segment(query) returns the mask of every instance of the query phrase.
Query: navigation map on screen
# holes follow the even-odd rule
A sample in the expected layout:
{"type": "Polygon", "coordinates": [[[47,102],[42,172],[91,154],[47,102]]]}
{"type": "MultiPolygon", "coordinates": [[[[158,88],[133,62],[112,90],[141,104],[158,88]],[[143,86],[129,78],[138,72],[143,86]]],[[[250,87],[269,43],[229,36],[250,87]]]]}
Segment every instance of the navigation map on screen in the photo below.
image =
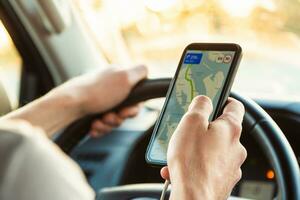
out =
{"type": "Polygon", "coordinates": [[[166,161],[166,158],[168,143],[181,118],[187,110],[189,105],[194,97],[198,95],[205,95],[211,98],[213,104],[214,112],[221,94],[225,79],[229,71],[235,51],[200,51],[191,50],[186,52],[185,56],[183,61],[176,81],[167,104],[156,135],[150,150],[150,159],[158,161],[166,161]]]}

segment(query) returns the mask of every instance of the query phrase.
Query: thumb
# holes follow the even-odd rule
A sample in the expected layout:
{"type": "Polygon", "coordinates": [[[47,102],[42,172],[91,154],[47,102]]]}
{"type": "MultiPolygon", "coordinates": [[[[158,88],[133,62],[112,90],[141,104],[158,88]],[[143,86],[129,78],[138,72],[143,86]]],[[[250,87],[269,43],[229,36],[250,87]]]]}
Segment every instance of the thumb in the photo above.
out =
{"type": "Polygon", "coordinates": [[[127,70],[128,76],[128,78],[130,85],[134,86],[135,85],[140,81],[146,78],[148,73],[148,72],[147,68],[143,65],[140,65],[136,66],[127,70]]]}

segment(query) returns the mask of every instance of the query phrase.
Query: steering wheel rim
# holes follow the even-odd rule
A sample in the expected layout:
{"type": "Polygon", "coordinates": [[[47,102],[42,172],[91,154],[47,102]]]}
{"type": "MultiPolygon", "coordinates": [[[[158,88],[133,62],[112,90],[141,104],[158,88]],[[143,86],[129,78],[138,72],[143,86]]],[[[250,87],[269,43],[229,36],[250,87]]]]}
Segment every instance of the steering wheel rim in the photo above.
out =
{"type": "MultiPolygon", "coordinates": [[[[252,100],[235,93],[231,93],[232,97],[240,101],[244,104],[246,112],[243,123],[243,128],[246,128],[258,142],[276,173],[276,178],[279,190],[279,199],[300,199],[300,174],[298,164],[294,153],[291,147],[283,133],[278,126],[266,112],[252,100]]],[[[150,99],[162,97],[166,95],[171,79],[167,78],[161,79],[145,80],[139,83],[132,91],[128,98],[114,109],[112,110],[117,110],[122,107],[150,99]]],[[[101,117],[101,114],[93,114],[95,115],[90,115],[76,121],[66,128],[62,134],[58,136],[55,142],[67,153],[70,153],[75,146],[83,139],[88,132],[92,121],[96,118],[101,117]]]]}
{"type": "Polygon", "coordinates": [[[295,155],[289,143],[284,134],[278,126],[270,116],[256,103],[252,100],[246,97],[244,97],[236,93],[230,93],[232,97],[240,101],[244,104],[246,112],[244,117],[243,124],[243,128],[249,129],[248,134],[252,134],[254,138],[260,145],[263,151],[271,165],[275,171],[277,184],[278,184],[279,191],[278,198],[281,199],[295,199],[295,200],[300,198],[300,176],[298,163],[295,155]]]}

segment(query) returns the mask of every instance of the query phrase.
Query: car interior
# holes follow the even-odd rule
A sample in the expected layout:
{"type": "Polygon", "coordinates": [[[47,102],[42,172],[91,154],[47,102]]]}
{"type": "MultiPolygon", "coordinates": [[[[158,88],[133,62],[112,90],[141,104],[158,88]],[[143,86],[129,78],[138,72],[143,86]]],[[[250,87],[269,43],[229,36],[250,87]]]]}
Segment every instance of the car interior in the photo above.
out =
{"type": "Polygon", "coordinates": [[[55,135],[53,141],[81,167],[90,185],[97,193],[97,199],[109,200],[120,199],[137,199],[142,198],[159,199],[163,185],[163,180],[160,176],[160,168],[148,165],[145,160],[145,153],[156,121],[184,46],[191,42],[237,42],[243,47],[244,57],[232,90],[230,95],[243,103],[246,110],[241,141],[247,150],[248,156],[242,167],[243,176],[232,192],[232,198],[265,199],[300,199],[300,177],[299,173],[300,151],[300,86],[299,82],[300,64],[298,57],[300,50],[300,36],[297,9],[300,9],[300,1],[283,1],[277,0],[255,1],[248,0],[237,2],[233,0],[201,1],[169,0],[148,0],[144,1],[132,0],[81,0],[67,1],[45,0],[0,0],[0,35],[3,45],[0,45],[0,115],[3,115],[36,99],[69,79],[93,70],[108,67],[112,64],[122,66],[144,61],[149,67],[150,74],[147,80],[137,85],[124,102],[114,109],[118,109],[135,103],[144,102],[141,111],[136,117],[127,120],[111,133],[99,138],[92,138],[87,134],[92,121],[104,113],[90,115],[76,121],[55,135]]]}

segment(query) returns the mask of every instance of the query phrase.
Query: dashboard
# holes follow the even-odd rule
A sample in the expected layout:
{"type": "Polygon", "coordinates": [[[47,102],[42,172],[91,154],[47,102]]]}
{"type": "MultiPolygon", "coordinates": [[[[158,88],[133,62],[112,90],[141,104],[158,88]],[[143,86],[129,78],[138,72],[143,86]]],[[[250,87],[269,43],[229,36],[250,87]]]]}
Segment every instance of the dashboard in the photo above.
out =
{"type": "Polygon", "coordinates": [[[241,181],[237,184],[233,191],[232,195],[253,199],[262,200],[273,199],[276,195],[277,191],[276,184],[276,176],[274,171],[268,161],[266,156],[264,155],[262,150],[256,142],[255,140],[250,137],[245,136],[246,133],[242,133],[241,141],[247,150],[248,154],[247,158],[245,162],[242,167],[242,171],[243,173],[241,181]]]}

